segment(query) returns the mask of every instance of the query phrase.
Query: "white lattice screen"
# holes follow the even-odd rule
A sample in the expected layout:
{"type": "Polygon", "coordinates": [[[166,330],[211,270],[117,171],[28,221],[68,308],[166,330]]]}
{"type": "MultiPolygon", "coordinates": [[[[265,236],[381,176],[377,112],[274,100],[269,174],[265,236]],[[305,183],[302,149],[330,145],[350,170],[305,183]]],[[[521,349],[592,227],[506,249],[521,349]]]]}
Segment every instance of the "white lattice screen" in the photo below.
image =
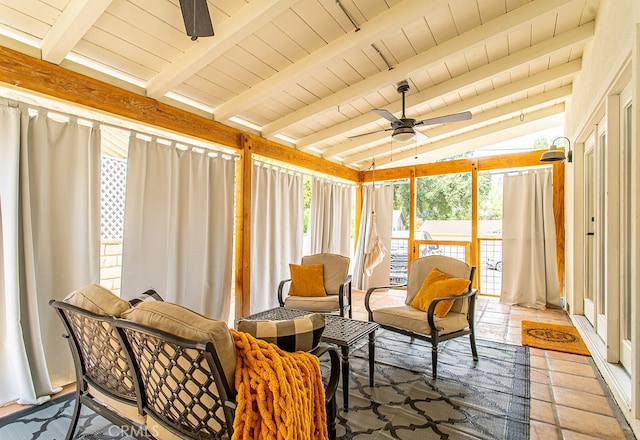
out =
{"type": "Polygon", "coordinates": [[[126,175],[126,160],[111,157],[103,155],[101,167],[101,240],[121,240],[123,236],[125,191],[126,175]]]}

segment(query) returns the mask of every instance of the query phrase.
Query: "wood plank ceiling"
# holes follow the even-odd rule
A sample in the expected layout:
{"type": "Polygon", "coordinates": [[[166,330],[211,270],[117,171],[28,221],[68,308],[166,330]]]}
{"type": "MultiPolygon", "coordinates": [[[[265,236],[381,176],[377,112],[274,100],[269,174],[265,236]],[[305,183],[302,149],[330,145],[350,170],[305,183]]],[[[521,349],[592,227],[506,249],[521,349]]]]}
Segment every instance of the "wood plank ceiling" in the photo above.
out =
{"type": "Polygon", "coordinates": [[[0,45],[6,40],[32,54],[34,49],[42,59],[97,78],[109,80],[144,95],[206,115],[220,122],[232,125],[356,169],[367,169],[373,156],[382,167],[414,164],[416,155],[421,163],[468,151],[505,138],[526,134],[561,123],[566,101],[571,97],[573,78],[580,73],[582,55],[593,35],[599,0],[223,0],[207,1],[216,36],[190,40],[185,31],[178,0],[0,0],[0,45]],[[390,131],[353,138],[349,137],[388,128],[390,123],[371,110],[382,107],[400,118],[402,101],[395,84],[406,79],[411,87],[406,96],[406,116],[418,120],[471,110],[473,119],[420,128],[427,137],[403,143],[391,139],[390,131]]]}

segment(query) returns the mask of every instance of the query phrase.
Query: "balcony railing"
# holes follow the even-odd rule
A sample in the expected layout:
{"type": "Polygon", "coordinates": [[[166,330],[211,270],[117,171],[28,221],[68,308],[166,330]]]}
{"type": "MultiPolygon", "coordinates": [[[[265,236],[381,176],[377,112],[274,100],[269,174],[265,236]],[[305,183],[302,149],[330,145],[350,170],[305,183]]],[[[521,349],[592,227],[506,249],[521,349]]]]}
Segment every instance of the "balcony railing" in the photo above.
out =
{"type": "MultiPolygon", "coordinates": [[[[477,265],[476,279],[479,280],[479,290],[481,294],[500,296],[501,290],[502,248],[502,238],[482,238],[478,239],[480,251],[479,261],[477,265]]],[[[416,250],[413,259],[429,255],[445,255],[469,263],[471,259],[471,242],[467,241],[435,240],[415,240],[416,250]]],[[[407,279],[409,252],[407,238],[392,238],[391,243],[390,270],[390,284],[405,284],[407,279]]]]}

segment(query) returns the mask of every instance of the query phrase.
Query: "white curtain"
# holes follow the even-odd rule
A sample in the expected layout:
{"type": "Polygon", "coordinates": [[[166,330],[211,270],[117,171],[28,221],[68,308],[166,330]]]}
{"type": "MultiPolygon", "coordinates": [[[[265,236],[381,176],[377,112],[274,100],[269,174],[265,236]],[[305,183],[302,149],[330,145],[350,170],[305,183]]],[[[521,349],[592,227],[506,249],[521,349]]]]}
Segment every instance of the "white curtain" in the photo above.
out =
{"type": "Polygon", "coordinates": [[[501,302],[542,309],[548,306],[560,307],[560,293],[556,257],[556,238],[553,208],[552,170],[540,170],[514,175],[508,175],[504,177],[503,202],[503,245],[502,258],[503,262],[501,302]]]}
{"type": "Polygon", "coordinates": [[[152,140],[148,141],[131,136],[128,155],[123,252],[122,295],[125,299],[134,297],[152,287],[166,300],[180,304],[212,318],[227,321],[230,313],[232,278],[234,215],[234,184],[235,164],[233,159],[212,153],[181,149],[152,140]]]}
{"type": "Polygon", "coordinates": [[[64,330],[61,321],[47,302],[52,299],[61,300],[70,292],[84,285],[99,282],[100,186],[100,133],[98,128],[79,124],[74,121],[60,122],[48,118],[45,112],[29,117],[27,111],[0,106],[0,191],[2,247],[0,273],[0,332],[3,342],[0,353],[0,403],[16,400],[20,403],[40,403],[49,399],[50,394],[59,390],[58,386],[76,380],[67,341],[61,337],[64,330]]]}
{"type": "Polygon", "coordinates": [[[310,222],[311,244],[311,254],[322,253],[333,253],[351,257],[350,243],[351,221],[353,187],[313,177],[312,184],[310,222]]]}
{"type": "MultiPolygon", "coordinates": [[[[373,188],[365,185],[362,189],[362,212],[358,238],[351,271],[353,287],[357,289],[366,289],[374,285],[389,285],[390,257],[387,253],[382,263],[375,267],[371,277],[367,277],[364,273],[364,255],[367,248],[371,225],[372,198],[373,188]]],[[[393,186],[376,186],[375,191],[375,208],[377,232],[387,250],[391,248],[391,237],[393,213],[393,186]]]]}
{"type": "Polygon", "coordinates": [[[279,282],[290,277],[289,263],[300,264],[302,253],[303,219],[303,180],[300,174],[255,163],[252,169],[252,198],[251,289],[250,313],[254,313],[278,306],[277,297],[277,290],[279,282]]]}

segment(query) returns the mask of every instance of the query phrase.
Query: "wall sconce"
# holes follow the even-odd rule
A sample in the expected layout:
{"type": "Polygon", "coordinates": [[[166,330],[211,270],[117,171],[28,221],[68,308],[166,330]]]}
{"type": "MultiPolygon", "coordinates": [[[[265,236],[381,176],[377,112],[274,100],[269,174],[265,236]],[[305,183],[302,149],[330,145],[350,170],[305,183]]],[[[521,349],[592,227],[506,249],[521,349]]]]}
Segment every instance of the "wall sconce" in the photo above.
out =
{"type": "Polygon", "coordinates": [[[567,155],[566,160],[571,164],[572,160],[571,142],[566,136],[561,136],[554,139],[551,144],[550,149],[542,154],[540,160],[545,162],[560,161],[565,161],[565,156],[564,152],[557,149],[555,145],[555,142],[560,139],[564,139],[567,141],[568,145],[567,155]]]}

